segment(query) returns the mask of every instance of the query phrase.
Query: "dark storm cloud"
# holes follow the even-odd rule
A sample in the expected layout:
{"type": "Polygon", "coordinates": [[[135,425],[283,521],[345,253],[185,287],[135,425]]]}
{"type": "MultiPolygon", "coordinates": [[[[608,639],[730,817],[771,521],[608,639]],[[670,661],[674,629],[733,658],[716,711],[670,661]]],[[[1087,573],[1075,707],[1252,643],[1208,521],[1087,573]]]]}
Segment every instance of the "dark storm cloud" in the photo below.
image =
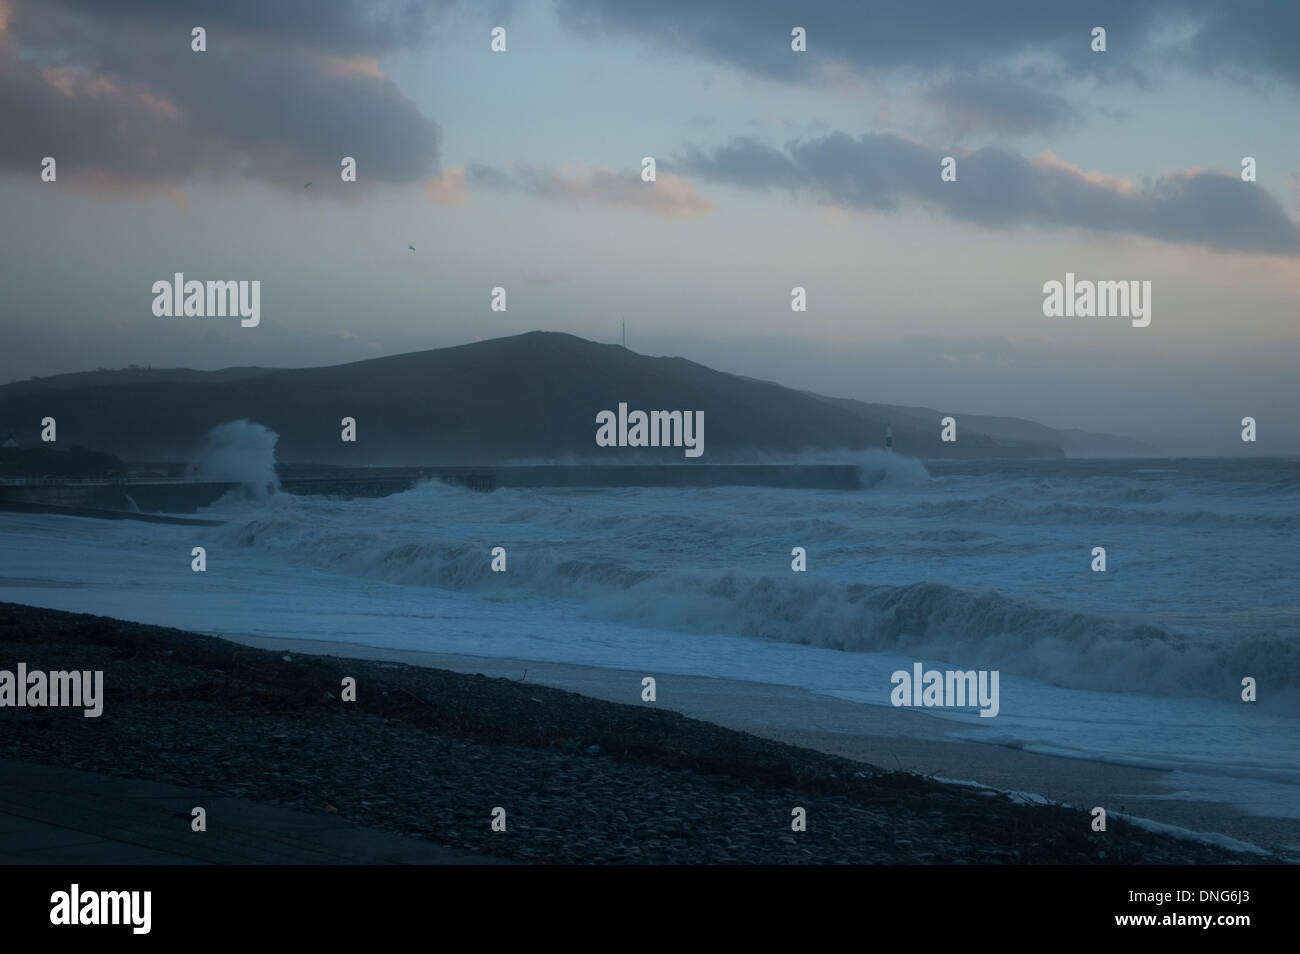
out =
{"type": "Polygon", "coordinates": [[[65,8],[98,19],[124,21],[137,26],[165,26],[188,34],[191,27],[202,26],[216,36],[226,32],[303,44],[341,54],[362,52],[373,53],[417,44],[427,37],[441,10],[457,5],[449,0],[265,0],[139,0],[44,0],[45,4],[57,3],[65,8]]]}
{"type": "Polygon", "coordinates": [[[43,155],[57,158],[60,182],[88,186],[139,186],[242,176],[299,189],[307,179],[338,171],[342,156],[356,157],[362,182],[413,182],[438,172],[439,129],[363,54],[400,39],[416,14],[400,4],[362,18],[360,4],[323,4],[321,22],[288,44],[283,37],[287,14],[275,4],[236,3],[209,21],[207,53],[190,50],[190,23],[204,25],[195,14],[179,25],[167,5],[124,0],[97,3],[24,1],[10,4],[0,32],[0,114],[6,117],[6,135],[0,142],[0,168],[35,175],[43,155]],[[328,34],[328,46],[314,47],[304,41],[328,34]],[[218,28],[225,17],[239,26],[227,33],[218,28]]]}
{"type": "Polygon", "coordinates": [[[911,0],[825,0],[814,5],[782,0],[658,0],[654,3],[628,3],[623,0],[559,0],[560,11],[576,29],[589,33],[608,31],[643,35],[669,46],[730,62],[758,74],[793,78],[814,70],[820,52],[861,68],[979,67],[1022,53],[1054,53],[1068,63],[1104,66],[1108,60],[1126,59],[1145,51],[1150,35],[1173,26],[1191,30],[1189,66],[1211,68],[1231,64],[1300,80],[1300,5],[1278,0],[1146,0],[1095,0],[1083,5],[1039,0],[938,0],[922,3],[911,0]],[[1090,50],[1090,30],[1099,25],[1108,30],[1108,57],[1096,57],[1090,50]],[[790,30],[797,25],[807,29],[808,54],[791,55],[790,30]]]}
{"type": "Polygon", "coordinates": [[[930,86],[926,92],[926,98],[943,116],[947,127],[957,135],[973,132],[988,131],[1014,134],[1051,129],[1077,117],[1077,111],[1064,96],[1035,82],[1003,73],[972,72],[952,75],[930,86]]]}
{"type": "Polygon", "coordinates": [[[989,148],[967,153],[941,150],[895,135],[869,134],[857,139],[839,132],[820,139],[791,143],[783,151],[750,138],[736,139],[709,154],[692,148],[679,164],[684,171],[706,181],[758,190],[782,189],[823,203],[861,209],[894,210],[907,201],[931,207],[956,220],[992,227],[1020,225],[1122,232],[1174,243],[1203,245],[1217,250],[1294,255],[1300,253],[1300,230],[1267,191],[1234,175],[1202,171],[1179,172],[1140,184],[1078,169],[1046,153],[1032,159],[1005,150],[989,148]],[[957,157],[957,182],[940,181],[940,159],[947,154],[957,157]]]}
{"type": "Polygon", "coordinates": [[[1300,84],[1300,4],[1283,0],[1144,0],[1091,0],[1086,4],[1033,0],[872,0],[829,0],[812,4],[767,0],[657,0],[653,3],[629,3],[624,0],[559,0],[560,10],[573,29],[588,36],[607,34],[641,36],[662,48],[735,66],[757,76],[784,81],[814,81],[833,65],[864,74],[890,69],[914,76],[939,76],[970,127],[983,115],[990,130],[1021,131],[1051,128],[1072,115],[1061,98],[978,78],[983,70],[1003,71],[1019,56],[1049,63],[1054,80],[1144,83],[1175,63],[1194,72],[1255,80],[1266,76],[1300,84]],[[1102,56],[1091,51],[1091,30],[1098,25],[1107,29],[1108,51],[1102,56]],[[792,53],[789,34],[795,25],[807,30],[807,53],[792,53]],[[1186,32],[1181,46],[1151,42],[1169,30],[1186,32]],[[975,77],[973,84],[960,85],[961,77],[975,77]]]}
{"type": "Polygon", "coordinates": [[[1182,62],[1189,68],[1221,69],[1244,79],[1272,76],[1300,85],[1300,5],[1290,0],[1238,0],[1232,3],[1207,3],[1193,5],[1204,14],[1182,62]]]}
{"type": "Polygon", "coordinates": [[[974,68],[1024,52],[1052,52],[1076,62],[1088,61],[1091,27],[1101,25],[1121,38],[1144,33],[1181,8],[1203,4],[1158,0],[1140,4],[1125,0],[1094,0],[1079,10],[1078,5],[1030,0],[944,0],[922,4],[913,0],[832,0],[811,4],[764,0],[718,0],[704,5],[694,0],[660,0],[654,3],[627,3],[622,0],[559,0],[560,11],[576,30],[590,34],[605,32],[641,35],[673,48],[732,63],[758,75],[790,79],[812,77],[824,55],[859,68],[974,68]],[[809,53],[793,54],[789,45],[793,26],[805,27],[809,53]]]}

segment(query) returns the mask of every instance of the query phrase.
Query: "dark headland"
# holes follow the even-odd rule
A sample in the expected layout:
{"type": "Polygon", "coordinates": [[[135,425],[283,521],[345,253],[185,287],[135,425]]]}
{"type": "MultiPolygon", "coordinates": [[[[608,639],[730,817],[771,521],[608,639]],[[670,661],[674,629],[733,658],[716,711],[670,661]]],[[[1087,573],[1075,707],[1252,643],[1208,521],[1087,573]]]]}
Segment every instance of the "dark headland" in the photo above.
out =
{"type": "Polygon", "coordinates": [[[275,454],[280,463],[355,466],[477,465],[546,461],[566,463],[765,463],[809,452],[884,447],[888,426],[897,452],[915,458],[1057,458],[1065,456],[1151,456],[1152,449],[1130,439],[1052,429],[1023,420],[967,415],[962,410],[903,407],[830,398],[724,372],[679,357],[653,357],[559,333],[533,333],[328,367],[297,369],[233,368],[209,373],[187,369],[133,369],[59,375],[0,386],[0,435],[10,434],[21,447],[41,446],[41,420],[57,419],[59,446],[81,445],[131,461],[185,461],[209,431],[223,423],[247,418],[280,435],[275,454]],[[597,448],[595,415],[622,402],[635,409],[702,411],[706,422],[704,457],[685,459],[681,448],[597,448]],[[948,413],[961,420],[959,441],[940,440],[940,418],[948,413]],[[340,441],[340,421],[346,416],[357,421],[358,441],[340,441]]]}
{"type": "MultiPolygon", "coordinates": [[[[257,650],[212,636],[0,602],[0,658],[37,670],[104,670],[104,715],[86,719],[79,709],[0,709],[0,757],[193,787],[306,812],[334,812],[358,824],[490,856],[535,863],[846,863],[1216,864],[1268,860],[1144,830],[1112,818],[1105,834],[1091,832],[1086,810],[1018,803],[1007,797],[781,744],[646,705],[623,705],[518,681],[389,663],[257,650]],[[489,815],[497,805],[507,809],[507,832],[492,832],[489,815]],[[791,832],[791,808],[807,809],[807,831],[791,832]],[[343,677],[356,679],[357,701],[340,702],[343,677]]],[[[158,826],[189,824],[161,811],[158,826]]]]}

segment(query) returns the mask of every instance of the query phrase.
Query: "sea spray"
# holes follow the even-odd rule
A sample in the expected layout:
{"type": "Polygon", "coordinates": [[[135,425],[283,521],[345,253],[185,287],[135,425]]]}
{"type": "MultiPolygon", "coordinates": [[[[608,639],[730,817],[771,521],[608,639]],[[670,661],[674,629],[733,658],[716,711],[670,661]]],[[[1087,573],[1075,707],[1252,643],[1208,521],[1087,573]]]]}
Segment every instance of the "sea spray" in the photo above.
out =
{"type": "Polygon", "coordinates": [[[260,500],[278,492],[279,484],[275,466],[275,450],[279,435],[264,426],[245,419],[221,424],[213,428],[203,439],[186,469],[187,475],[194,479],[238,482],[241,486],[240,496],[260,500]]]}
{"type": "Polygon", "coordinates": [[[923,463],[918,459],[907,457],[891,450],[884,450],[877,448],[868,448],[850,453],[850,461],[858,467],[860,486],[865,489],[880,485],[906,487],[917,487],[928,483],[932,478],[923,463]]]}

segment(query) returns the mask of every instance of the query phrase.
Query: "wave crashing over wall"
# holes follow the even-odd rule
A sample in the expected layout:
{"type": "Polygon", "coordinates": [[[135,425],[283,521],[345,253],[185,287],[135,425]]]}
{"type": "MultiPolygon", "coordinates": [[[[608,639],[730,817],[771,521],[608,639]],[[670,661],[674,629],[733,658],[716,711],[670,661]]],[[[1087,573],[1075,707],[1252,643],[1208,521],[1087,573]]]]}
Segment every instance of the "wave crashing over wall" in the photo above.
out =
{"type": "Polygon", "coordinates": [[[279,492],[279,483],[275,463],[275,449],[280,436],[263,425],[244,419],[223,423],[213,428],[202,440],[186,469],[187,476],[193,479],[236,482],[241,485],[237,498],[263,500],[279,492]]]}

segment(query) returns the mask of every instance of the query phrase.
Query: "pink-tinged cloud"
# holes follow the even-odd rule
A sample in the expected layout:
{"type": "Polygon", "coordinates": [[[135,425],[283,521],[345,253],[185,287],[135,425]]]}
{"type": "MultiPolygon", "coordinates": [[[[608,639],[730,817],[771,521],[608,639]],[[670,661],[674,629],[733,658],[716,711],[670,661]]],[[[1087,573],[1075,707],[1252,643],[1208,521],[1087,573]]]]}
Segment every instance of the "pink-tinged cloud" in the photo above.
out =
{"type": "Polygon", "coordinates": [[[230,4],[212,8],[206,52],[191,49],[189,27],[176,27],[177,8],[119,0],[0,0],[0,112],[6,131],[0,138],[0,171],[35,176],[45,155],[58,161],[59,183],[74,189],[165,189],[193,183],[255,181],[298,191],[306,180],[338,179],[342,156],[356,157],[363,187],[379,183],[417,184],[438,173],[439,131],[380,69],[373,50],[401,33],[399,21],[408,14],[377,11],[356,0],[322,5],[321,20],[305,25],[292,44],[284,41],[290,24],[275,4],[230,4]],[[230,29],[217,29],[229,17],[230,29]]]}
{"type": "Polygon", "coordinates": [[[628,207],[669,218],[696,218],[707,214],[715,208],[715,203],[700,194],[693,182],[677,173],[660,168],[653,182],[642,181],[640,167],[620,172],[609,167],[575,163],[556,169],[516,161],[507,172],[479,164],[470,164],[468,171],[470,184],[569,203],[628,207]]]}
{"type": "Polygon", "coordinates": [[[325,55],[322,59],[324,68],[330,75],[343,76],[360,76],[380,80],[387,79],[381,71],[377,58],[362,56],[342,57],[325,55]]]}
{"type": "Polygon", "coordinates": [[[426,179],[423,184],[426,195],[434,204],[446,206],[458,206],[467,204],[470,200],[465,181],[466,175],[465,166],[446,169],[426,179]]]}

